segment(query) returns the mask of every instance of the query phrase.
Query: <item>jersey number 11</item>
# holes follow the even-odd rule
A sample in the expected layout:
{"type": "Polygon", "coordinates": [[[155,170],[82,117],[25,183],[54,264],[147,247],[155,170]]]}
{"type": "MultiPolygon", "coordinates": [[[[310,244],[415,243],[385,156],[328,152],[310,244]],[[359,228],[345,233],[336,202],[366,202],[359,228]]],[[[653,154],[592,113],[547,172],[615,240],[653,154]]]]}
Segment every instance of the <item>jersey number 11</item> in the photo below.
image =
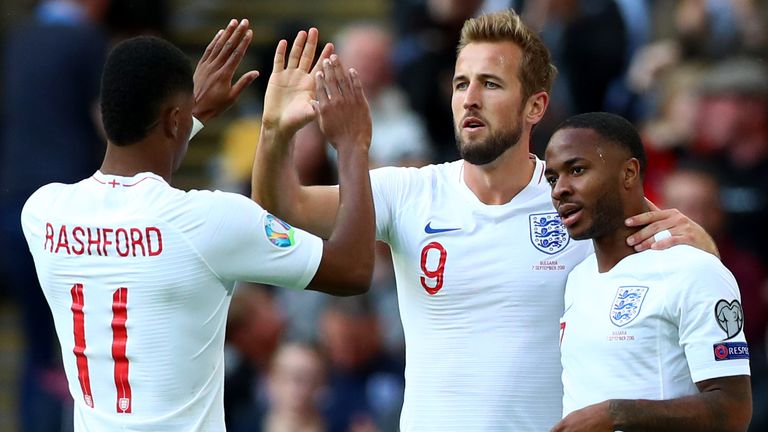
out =
{"type": "MultiPolygon", "coordinates": [[[[117,394],[116,408],[118,413],[131,413],[131,387],[128,379],[129,363],[126,354],[127,332],[126,328],[127,314],[127,288],[122,287],[113,292],[112,308],[113,316],[111,324],[112,332],[112,345],[111,349],[114,362],[114,377],[117,394]]],[[[83,284],[77,283],[71,288],[74,331],[74,347],[73,351],[76,358],[79,382],[84,396],[84,402],[93,409],[94,403],[91,390],[88,363],[88,359],[85,353],[86,346],[85,333],[85,316],[83,311],[84,305],[83,284]]]]}

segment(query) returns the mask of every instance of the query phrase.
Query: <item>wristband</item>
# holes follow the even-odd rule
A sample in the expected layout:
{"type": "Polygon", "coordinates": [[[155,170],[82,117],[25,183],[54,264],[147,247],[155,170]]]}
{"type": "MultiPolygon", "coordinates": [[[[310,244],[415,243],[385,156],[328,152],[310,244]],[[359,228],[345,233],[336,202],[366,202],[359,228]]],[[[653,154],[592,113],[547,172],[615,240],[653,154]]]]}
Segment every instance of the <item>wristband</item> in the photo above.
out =
{"type": "Polygon", "coordinates": [[[193,123],[189,139],[191,140],[204,126],[203,123],[193,116],[192,119],[193,119],[193,123]]]}

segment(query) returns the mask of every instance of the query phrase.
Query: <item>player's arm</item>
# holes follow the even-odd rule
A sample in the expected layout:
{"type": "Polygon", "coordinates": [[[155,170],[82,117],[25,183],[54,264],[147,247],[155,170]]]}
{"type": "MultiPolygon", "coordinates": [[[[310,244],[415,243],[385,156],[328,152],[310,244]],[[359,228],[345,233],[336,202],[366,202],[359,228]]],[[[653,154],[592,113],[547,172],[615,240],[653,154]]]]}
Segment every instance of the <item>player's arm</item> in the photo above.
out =
{"type": "MultiPolygon", "coordinates": [[[[311,29],[307,32],[299,32],[293,44],[286,65],[285,58],[288,43],[281,40],[276,49],[273,68],[266,91],[261,132],[253,166],[252,181],[252,198],[264,208],[290,223],[324,238],[330,237],[340,202],[340,188],[325,186],[315,186],[305,187],[301,185],[293,163],[293,139],[296,132],[315,118],[312,102],[315,98],[315,74],[322,70],[322,62],[329,57],[334,47],[330,44],[326,45],[313,69],[312,64],[318,41],[317,29],[311,29]]],[[[339,166],[341,170],[350,168],[340,161],[339,166]]]]}
{"type": "Polygon", "coordinates": [[[321,131],[332,146],[336,148],[339,159],[338,211],[332,233],[324,243],[322,257],[317,273],[310,283],[309,288],[339,295],[360,293],[359,287],[364,287],[363,292],[367,291],[372,278],[374,264],[375,222],[373,201],[368,168],[368,154],[372,131],[369,107],[364,95],[362,84],[355,70],[344,70],[335,53],[331,58],[321,60],[322,72],[318,71],[315,76],[317,101],[313,105],[321,131]],[[348,289],[343,283],[350,284],[348,289]]]}
{"type": "Polygon", "coordinates": [[[677,432],[746,431],[752,415],[752,404],[750,380],[749,376],[740,375],[706,380],[697,383],[699,394],[668,400],[610,400],[586,407],[571,413],[554,426],[551,432],[610,431],[620,430],[625,432],[640,431],[677,432]]]}
{"type": "Polygon", "coordinates": [[[372,196],[368,171],[368,150],[371,138],[370,111],[359,80],[355,73],[344,70],[336,57],[331,61],[332,44],[326,45],[316,65],[312,67],[318,36],[316,28],[297,35],[286,63],[287,41],[280,41],[276,50],[273,69],[265,96],[262,130],[254,164],[252,198],[268,210],[292,224],[326,238],[320,265],[308,288],[339,295],[364,293],[370,284],[373,269],[375,229],[372,196]],[[292,162],[290,142],[297,130],[316,118],[325,138],[337,149],[339,160],[339,187],[302,188],[292,162]]]}
{"type": "Polygon", "coordinates": [[[648,204],[650,211],[631,217],[626,222],[626,226],[643,228],[627,238],[628,245],[633,246],[637,252],[647,249],[665,249],[678,244],[686,244],[707,252],[719,257],[719,252],[713,239],[703,228],[676,209],[669,209],[661,210],[650,201],[646,200],[648,204]],[[657,241],[653,236],[667,229],[671,235],[657,241]]]}
{"type": "Polygon", "coordinates": [[[239,22],[233,18],[225,29],[219,30],[207,47],[197,65],[193,76],[195,105],[193,112],[194,117],[203,123],[219,115],[231,106],[237,99],[243,90],[259,75],[259,71],[250,71],[242,75],[236,83],[232,84],[235,71],[241,62],[252,39],[252,32],[249,28],[249,21],[245,18],[239,22]]]}

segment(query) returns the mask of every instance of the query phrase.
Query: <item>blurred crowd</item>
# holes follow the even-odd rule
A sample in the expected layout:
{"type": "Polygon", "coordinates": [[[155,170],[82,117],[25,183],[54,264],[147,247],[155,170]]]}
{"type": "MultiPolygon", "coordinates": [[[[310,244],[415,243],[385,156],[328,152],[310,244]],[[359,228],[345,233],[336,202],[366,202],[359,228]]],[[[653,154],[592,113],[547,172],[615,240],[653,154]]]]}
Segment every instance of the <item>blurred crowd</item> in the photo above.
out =
{"type": "MultiPolygon", "coordinates": [[[[751,353],[755,410],[751,431],[768,430],[768,371],[766,331],[768,324],[768,19],[768,1],[754,0],[382,0],[390,14],[344,24],[336,34],[319,33],[334,44],[343,62],[358,69],[371,108],[373,131],[370,160],[373,166],[415,166],[457,159],[450,104],[455,49],[463,21],[479,13],[512,7],[546,40],[559,71],[547,116],[535,129],[532,152],[541,156],[552,129],[569,115],[590,111],[610,111],[624,116],[639,126],[648,154],[646,193],[660,208],[676,207],[702,226],[716,239],[722,260],[739,282],[745,313],[745,330],[751,353]]],[[[173,39],[174,18],[186,1],[96,0],[49,0],[34,5],[2,34],[0,105],[0,301],[18,306],[25,345],[18,386],[18,429],[28,432],[70,430],[69,400],[51,320],[21,234],[18,216],[24,200],[40,185],[53,181],[76,181],[93,173],[99,166],[104,147],[97,112],[99,72],[109,46],[128,36],[153,32],[173,39]]],[[[225,403],[229,431],[306,431],[351,432],[396,431],[403,389],[404,345],[388,248],[380,244],[373,288],[364,297],[336,298],[313,292],[296,292],[274,287],[242,284],[235,290],[227,331],[225,403]]],[[[250,164],[259,132],[260,100],[274,45],[254,50],[262,75],[248,100],[242,101],[221,133],[221,150],[211,161],[207,183],[212,187],[249,194],[250,164]]],[[[304,184],[334,184],[335,155],[312,124],[298,134],[294,159],[304,184]]],[[[286,38],[302,27],[319,24],[306,15],[284,25],[286,38]]]]}

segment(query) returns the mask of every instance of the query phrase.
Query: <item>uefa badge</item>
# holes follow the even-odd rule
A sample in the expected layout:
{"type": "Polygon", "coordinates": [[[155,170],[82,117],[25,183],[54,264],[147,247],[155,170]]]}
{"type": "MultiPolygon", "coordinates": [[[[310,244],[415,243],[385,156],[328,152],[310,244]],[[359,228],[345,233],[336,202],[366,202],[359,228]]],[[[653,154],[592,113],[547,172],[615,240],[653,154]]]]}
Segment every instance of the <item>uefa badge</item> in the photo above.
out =
{"type": "Polygon", "coordinates": [[[616,326],[621,327],[631,322],[636,318],[640,311],[645,297],[649,287],[641,286],[621,286],[618,289],[610,310],[610,320],[616,326]]]}
{"type": "Polygon", "coordinates": [[[286,248],[295,245],[294,234],[294,229],[290,225],[270,214],[267,214],[264,221],[265,232],[268,239],[274,245],[282,248],[286,248]]]}
{"type": "Polygon", "coordinates": [[[725,332],[727,336],[725,340],[731,339],[740,333],[743,327],[744,320],[744,316],[742,307],[738,300],[733,300],[730,304],[727,300],[721,299],[715,304],[715,314],[719,327],[725,332]]]}
{"type": "Polygon", "coordinates": [[[566,247],[569,242],[570,238],[559,216],[556,212],[548,212],[550,213],[532,214],[529,215],[529,220],[530,238],[533,245],[540,251],[551,255],[560,252],[566,247]]]}

